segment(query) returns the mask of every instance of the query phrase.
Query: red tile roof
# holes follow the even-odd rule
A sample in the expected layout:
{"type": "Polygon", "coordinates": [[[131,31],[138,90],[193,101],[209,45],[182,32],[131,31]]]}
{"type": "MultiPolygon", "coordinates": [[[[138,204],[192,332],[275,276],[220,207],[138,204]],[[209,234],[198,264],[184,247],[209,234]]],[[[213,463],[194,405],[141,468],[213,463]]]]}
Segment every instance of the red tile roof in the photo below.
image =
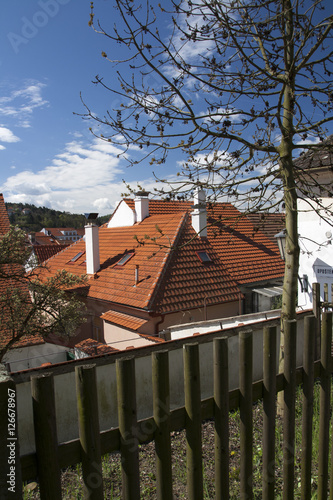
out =
{"type": "MultiPolygon", "coordinates": [[[[192,202],[149,200],[149,216],[141,222],[132,226],[108,228],[105,226],[99,229],[100,255],[101,268],[89,281],[87,297],[111,303],[116,303],[157,313],[164,313],[239,300],[240,294],[240,286],[283,277],[284,271],[284,264],[279,255],[277,246],[260,231],[255,231],[252,222],[229,203],[220,203],[208,207],[208,238],[197,238],[192,228],[189,213],[193,206],[192,202]],[[200,262],[197,251],[207,251],[212,262],[200,262]],[[127,253],[134,253],[124,266],[115,265],[127,253]],[[136,283],[136,268],[138,273],[138,283],[136,283]]],[[[48,261],[48,266],[52,273],[61,268],[77,274],[86,273],[85,258],[85,243],[81,240],[72,245],[48,261]],[[80,252],[84,252],[74,263],[70,260],[80,252]]],[[[134,200],[125,200],[129,207],[134,209],[134,200]]]]}
{"type": "MultiPolygon", "coordinates": [[[[101,268],[96,277],[89,280],[89,286],[88,297],[108,302],[119,303],[138,308],[149,308],[152,295],[160,278],[174,242],[184,221],[185,214],[180,214],[173,216],[156,216],[147,218],[140,224],[131,227],[121,228],[99,228],[100,259],[101,268]],[[128,252],[134,252],[134,256],[123,266],[116,266],[117,262],[128,252]],[[139,266],[138,270],[139,278],[137,286],[135,282],[136,272],[136,266],[139,266]],[[159,248],[150,238],[155,238],[163,247],[159,248]]],[[[86,274],[85,256],[85,242],[80,240],[49,260],[47,265],[52,273],[61,268],[77,274],[86,274]],[[70,260],[81,251],[84,252],[74,263],[70,260]]]]}
{"type": "Polygon", "coordinates": [[[10,224],[3,196],[4,195],[0,193],[0,235],[3,235],[7,233],[10,227],[10,224]]]}
{"type": "Polygon", "coordinates": [[[110,310],[103,314],[102,313],[101,319],[109,322],[126,328],[135,331],[139,329],[139,328],[147,323],[147,320],[120,312],[110,310]]]}
{"type": "Polygon", "coordinates": [[[247,216],[252,223],[256,232],[259,230],[263,233],[273,242],[277,244],[276,240],[275,235],[282,231],[285,227],[285,213],[266,213],[258,214],[248,214],[247,216]]]}
{"type": "Polygon", "coordinates": [[[273,242],[261,231],[255,231],[251,221],[230,204],[217,204],[208,211],[208,238],[218,253],[222,261],[235,281],[239,284],[243,285],[278,278],[282,278],[284,274],[284,263],[281,259],[277,245],[273,242]]]}
{"type": "MultiPolygon", "coordinates": [[[[262,228],[255,224],[244,214],[239,211],[230,203],[219,203],[211,204],[207,203],[208,239],[232,278],[240,285],[269,279],[282,278],[284,274],[284,263],[281,258],[275,241],[271,237],[271,233],[276,229],[271,229],[269,235],[264,232],[262,228]]],[[[174,213],[192,210],[193,202],[185,201],[149,200],[149,214],[153,215],[161,213],[174,213]]],[[[269,214],[270,220],[281,218],[281,214],[269,214]]],[[[125,199],[131,209],[134,209],[134,200],[125,199]]]]}
{"type": "Polygon", "coordinates": [[[56,245],[53,244],[49,245],[33,245],[33,249],[36,256],[39,264],[43,263],[44,262],[61,251],[69,245],[70,244],[62,245],[56,245]]]}
{"type": "Polygon", "coordinates": [[[75,347],[76,348],[89,356],[92,356],[104,354],[109,354],[113,352],[117,352],[119,350],[117,349],[109,346],[105,344],[99,342],[95,340],[89,338],[82,341],[76,344],[75,347]]]}
{"type": "Polygon", "coordinates": [[[34,243],[38,245],[51,245],[58,246],[64,244],[62,241],[59,241],[52,237],[53,236],[48,236],[46,235],[42,232],[37,232],[33,234],[34,243]]]}

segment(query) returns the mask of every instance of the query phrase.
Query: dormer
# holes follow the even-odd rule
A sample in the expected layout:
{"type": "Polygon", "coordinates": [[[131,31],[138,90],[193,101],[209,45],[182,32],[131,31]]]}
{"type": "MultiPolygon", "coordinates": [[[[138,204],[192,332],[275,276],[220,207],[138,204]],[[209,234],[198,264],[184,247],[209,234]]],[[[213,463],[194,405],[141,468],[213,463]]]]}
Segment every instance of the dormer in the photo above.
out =
{"type": "Polygon", "coordinates": [[[142,222],[145,218],[149,216],[149,192],[142,191],[135,193],[134,204],[132,200],[123,200],[119,203],[110,220],[107,227],[109,228],[131,226],[138,222],[138,223],[142,222]]]}

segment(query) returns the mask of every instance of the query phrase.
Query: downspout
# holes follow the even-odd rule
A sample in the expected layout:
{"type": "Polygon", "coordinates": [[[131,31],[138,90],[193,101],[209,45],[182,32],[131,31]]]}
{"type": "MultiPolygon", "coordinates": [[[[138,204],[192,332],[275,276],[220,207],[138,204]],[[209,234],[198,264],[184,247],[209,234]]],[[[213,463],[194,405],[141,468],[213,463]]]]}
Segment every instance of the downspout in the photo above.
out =
{"type": "Polygon", "coordinates": [[[163,323],[165,319],[165,315],[164,314],[160,316],[161,318],[155,325],[155,336],[158,337],[159,337],[159,325],[163,323]]]}

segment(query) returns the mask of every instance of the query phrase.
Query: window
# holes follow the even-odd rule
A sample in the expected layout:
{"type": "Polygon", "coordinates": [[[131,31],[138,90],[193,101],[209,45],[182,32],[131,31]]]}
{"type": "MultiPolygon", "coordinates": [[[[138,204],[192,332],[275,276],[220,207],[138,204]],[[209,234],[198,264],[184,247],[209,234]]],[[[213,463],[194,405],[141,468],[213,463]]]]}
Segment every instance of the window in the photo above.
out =
{"type": "Polygon", "coordinates": [[[198,250],[197,255],[202,263],[212,262],[212,260],[206,251],[199,251],[198,250]]]}
{"type": "Polygon", "coordinates": [[[74,257],[69,260],[69,263],[73,263],[77,261],[84,253],[82,250],[81,252],[77,253],[74,257]]]}
{"type": "Polygon", "coordinates": [[[135,252],[130,252],[132,253],[126,253],[116,264],[116,266],[122,266],[124,265],[133,257],[134,253],[135,252]]]}

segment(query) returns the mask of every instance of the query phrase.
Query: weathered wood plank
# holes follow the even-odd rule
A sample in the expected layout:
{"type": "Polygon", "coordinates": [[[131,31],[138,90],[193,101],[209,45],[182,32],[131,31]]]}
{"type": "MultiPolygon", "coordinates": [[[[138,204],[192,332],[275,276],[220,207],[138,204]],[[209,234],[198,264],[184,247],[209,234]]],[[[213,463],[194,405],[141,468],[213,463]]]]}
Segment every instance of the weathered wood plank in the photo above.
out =
{"type": "Polygon", "coordinates": [[[183,352],[184,358],[184,380],[185,400],[186,422],[186,451],[187,473],[187,488],[188,498],[192,500],[201,500],[203,497],[203,480],[202,461],[201,412],[200,376],[199,361],[199,348],[197,343],[192,344],[185,344],[183,352]]]}
{"type": "Polygon", "coordinates": [[[214,339],[214,408],[215,430],[215,496],[217,500],[229,499],[229,387],[228,364],[228,341],[227,337],[214,339]]]}
{"type": "Polygon", "coordinates": [[[296,320],[284,321],[284,333],[285,337],[284,350],[284,373],[285,385],[284,389],[283,434],[283,500],[292,500],[294,497],[294,485],[295,441],[295,407],[296,385],[296,344],[297,324],[296,320]]]}
{"type": "Polygon", "coordinates": [[[14,382],[3,365],[0,365],[0,451],[0,499],[9,498],[15,500],[21,500],[22,496],[22,480],[20,462],[20,457],[18,435],[18,431],[16,387],[14,382]]]}
{"type": "Polygon", "coordinates": [[[117,383],[118,414],[120,438],[121,465],[122,473],[122,489],[123,487],[122,498],[125,500],[140,500],[140,494],[139,456],[138,448],[137,425],[136,392],[135,379],[135,357],[117,359],[116,365],[117,383]]]}
{"type": "Polygon", "coordinates": [[[155,443],[157,495],[158,500],[173,500],[172,485],[171,441],[170,434],[170,404],[169,381],[169,362],[168,351],[161,351],[152,354],[152,371],[153,393],[153,410],[155,426],[155,433],[154,437],[155,443]]]}
{"type": "MultiPolygon", "coordinates": [[[[80,443],[78,438],[67,442],[60,443],[58,447],[59,465],[63,468],[80,463],[80,443]]],[[[100,432],[101,450],[101,454],[120,452],[120,438],[119,427],[100,432]]],[[[38,475],[37,462],[36,453],[31,453],[20,457],[21,468],[22,472],[22,481],[27,481],[36,479],[38,475]]],[[[170,410],[170,432],[185,428],[186,420],[185,406],[170,410]]],[[[201,400],[201,412],[202,420],[210,419],[214,417],[214,397],[201,400]]],[[[263,381],[260,380],[252,384],[252,403],[263,397],[263,381]]],[[[239,408],[239,389],[234,389],[229,392],[229,409],[232,410],[239,408]]],[[[138,421],[138,426],[148,429],[153,429],[154,425],[154,421],[153,417],[149,417],[138,421]]],[[[284,377],[282,373],[276,376],[277,391],[283,390],[284,377]]],[[[303,379],[303,368],[296,369],[296,385],[301,384],[303,379]]],[[[314,363],[314,378],[320,377],[321,362],[319,360],[314,363]]],[[[154,440],[154,432],[146,433],[144,440],[137,439],[139,443],[148,442],[154,440]]]]}
{"type": "Polygon", "coordinates": [[[244,331],[239,333],[239,397],[240,419],[240,498],[244,500],[253,498],[253,427],[252,402],[252,388],[253,366],[253,342],[252,331],[244,331]]]}
{"type": "Polygon", "coordinates": [[[54,381],[52,374],[31,377],[31,391],[33,406],[33,412],[35,435],[36,452],[37,458],[40,495],[42,500],[58,500],[62,498],[61,493],[61,477],[58,456],[58,447],[54,390],[54,381]]]}
{"type": "Polygon", "coordinates": [[[77,404],[78,412],[79,432],[81,447],[81,455],[84,499],[88,500],[103,500],[103,484],[101,454],[98,409],[98,403],[95,365],[84,365],[75,367],[77,404]]]}
{"type": "Polygon", "coordinates": [[[318,500],[326,500],[328,495],[327,489],[328,487],[328,469],[329,443],[328,437],[329,433],[331,385],[331,373],[332,369],[331,356],[332,334],[332,312],[323,312],[322,317],[321,355],[321,371],[320,380],[321,384],[320,397],[319,448],[318,471],[318,500]]]}
{"type": "Polygon", "coordinates": [[[264,328],[264,346],[263,369],[264,378],[263,383],[263,408],[264,412],[263,419],[263,500],[274,500],[275,496],[275,433],[276,411],[276,379],[277,331],[276,327],[264,328]]]}
{"type": "Polygon", "coordinates": [[[315,346],[316,318],[313,316],[307,316],[304,322],[304,344],[303,367],[304,371],[303,382],[302,426],[302,442],[301,465],[301,496],[303,500],[311,500],[311,472],[312,450],[312,433],[313,411],[314,370],[314,350],[315,346]]]}

